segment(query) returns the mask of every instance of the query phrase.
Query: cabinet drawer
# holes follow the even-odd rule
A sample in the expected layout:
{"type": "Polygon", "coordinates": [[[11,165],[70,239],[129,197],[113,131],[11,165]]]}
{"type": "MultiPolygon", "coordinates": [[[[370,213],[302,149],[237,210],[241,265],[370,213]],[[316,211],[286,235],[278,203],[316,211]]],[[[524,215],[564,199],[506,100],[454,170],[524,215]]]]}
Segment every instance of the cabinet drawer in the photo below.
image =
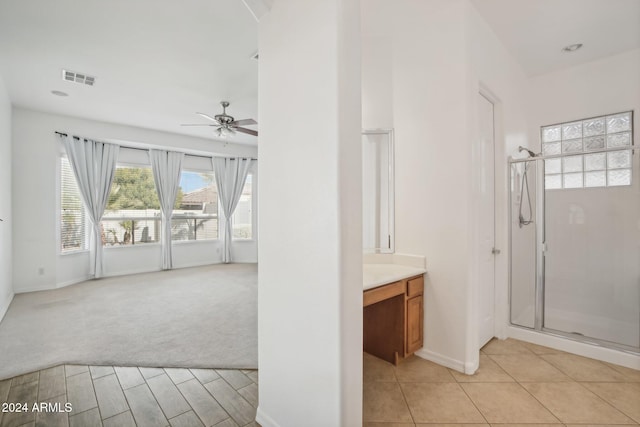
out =
{"type": "Polygon", "coordinates": [[[390,284],[366,291],[363,296],[363,306],[367,306],[387,299],[399,295],[403,295],[405,291],[404,282],[395,282],[390,284]]]}
{"type": "Polygon", "coordinates": [[[407,289],[407,296],[410,297],[423,294],[424,288],[424,276],[420,276],[408,280],[407,289]]]}

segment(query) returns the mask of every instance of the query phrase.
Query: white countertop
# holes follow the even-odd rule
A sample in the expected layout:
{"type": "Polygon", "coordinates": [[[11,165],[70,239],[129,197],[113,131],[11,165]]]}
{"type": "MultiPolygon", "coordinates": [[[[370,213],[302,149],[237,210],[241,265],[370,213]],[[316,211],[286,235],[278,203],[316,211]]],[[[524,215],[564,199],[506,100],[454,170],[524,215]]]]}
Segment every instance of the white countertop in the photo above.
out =
{"type": "Polygon", "coordinates": [[[411,266],[387,263],[389,264],[378,263],[374,264],[363,264],[363,289],[368,290],[383,285],[414,276],[424,274],[427,269],[411,266]]]}

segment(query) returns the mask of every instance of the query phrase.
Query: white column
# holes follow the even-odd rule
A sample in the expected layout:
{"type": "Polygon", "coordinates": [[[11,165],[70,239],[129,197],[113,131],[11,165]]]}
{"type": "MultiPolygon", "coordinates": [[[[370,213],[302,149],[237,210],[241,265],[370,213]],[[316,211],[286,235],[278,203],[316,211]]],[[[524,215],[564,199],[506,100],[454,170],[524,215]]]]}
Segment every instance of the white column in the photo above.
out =
{"type": "Polygon", "coordinates": [[[310,427],[357,426],[362,425],[362,339],[361,144],[359,0],[275,0],[271,11],[260,20],[259,116],[260,120],[259,158],[260,164],[259,199],[259,341],[260,403],[257,419],[263,426],[306,426],[310,427]]]}

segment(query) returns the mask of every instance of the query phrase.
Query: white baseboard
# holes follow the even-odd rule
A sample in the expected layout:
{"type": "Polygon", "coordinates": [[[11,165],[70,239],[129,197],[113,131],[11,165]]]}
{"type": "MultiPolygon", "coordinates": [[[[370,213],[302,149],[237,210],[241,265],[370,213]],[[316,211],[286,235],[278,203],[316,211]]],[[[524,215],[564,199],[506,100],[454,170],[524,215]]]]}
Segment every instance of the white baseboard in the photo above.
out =
{"type": "Polygon", "coordinates": [[[14,289],[14,293],[17,294],[33,292],[51,290],[53,290],[57,288],[56,284],[50,287],[46,286],[27,287],[23,287],[14,289]]]}
{"type": "Polygon", "coordinates": [[[12,292],[7,302],[7,303],[2,306],[0,306],[0,322],[3,319],[13,299],[15,294],[12,292]]]}
{"type": "Polygon", "coordinates": [[[56,284],[56,288],[61,288],[79,283],[92,279],[92,277],[90,276],[85,276],[87,277],[78,278],[62,282],[56,284]]]}
{"type": "Polygon", "coordinates": [[[263,427],[280,427],[272,418],[267,415],[261,410],[260,406],[258,406],[255,421],[261,425],[263,427]]]}
{"type": "Polygon", "coordinates": [[[509,337],[539,345],[553,348],[586,357],[635,369],[640,369],[640,355],[618,350],[616,350],[592,344],[584,343],[557,336],[512,326],[508,326],[507,331],[509,337]]]}
{"type": "Polygon", "coordinates": [[[429,360],[436,363],[449,368],[453,369],[462,373],[465,373],[465,363],[463,362],[423,348],[419,350],[414,354],[424,359],[429,360]]]}

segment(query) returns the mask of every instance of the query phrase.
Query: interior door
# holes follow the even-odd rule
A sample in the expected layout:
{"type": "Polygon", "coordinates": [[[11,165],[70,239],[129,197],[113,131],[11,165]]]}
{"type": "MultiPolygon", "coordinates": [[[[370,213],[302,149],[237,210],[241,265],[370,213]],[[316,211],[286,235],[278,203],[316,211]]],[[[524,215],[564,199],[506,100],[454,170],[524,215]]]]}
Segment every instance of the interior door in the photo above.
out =
{"type": "Polygon", "coordinates": [[[479,154],[480,180],[479,186],[480,200],[478,216],[479,222],[479,255],[480,253],[478,283],[479,345],[481,347],[494,337],[494,332],[495,239],[495,209],[494,178],[495,169],[494,122],[494,104],[481,94],[478,94],[478,102],[479,132],[477,152],[479,154]]]}

